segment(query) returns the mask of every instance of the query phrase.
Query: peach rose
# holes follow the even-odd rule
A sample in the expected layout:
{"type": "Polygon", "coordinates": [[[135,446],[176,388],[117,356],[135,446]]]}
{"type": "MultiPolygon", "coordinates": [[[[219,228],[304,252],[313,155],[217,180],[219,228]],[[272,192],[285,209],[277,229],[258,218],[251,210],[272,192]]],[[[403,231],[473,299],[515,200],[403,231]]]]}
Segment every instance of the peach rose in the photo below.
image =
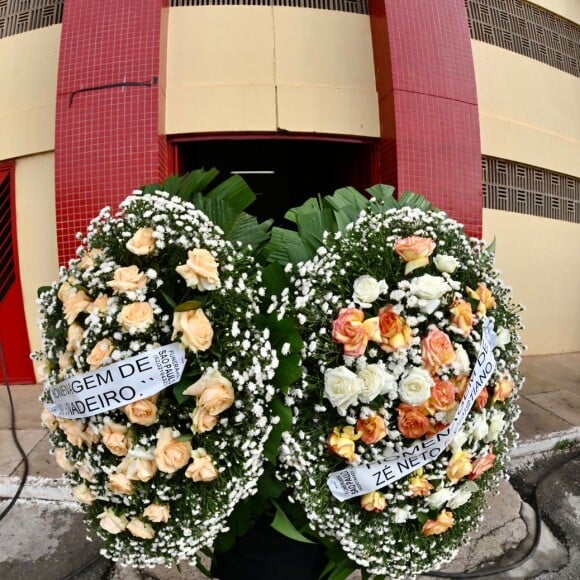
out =
{"type": "Polygon", "coordinates": [[[329,451],[351,462],[356,458],[355,451],[355,441],[361,437],[361,434],[355,432],[353,426],[346,426],[341,430],[337,427],[334,428],[328,439],[328,447],[329,451]]]}
{"type": "Polygon", "coordinates": [[[204,407],[196,407],[190,416],[192,421],[191,431],[195,434],[209,432],[218,424],[218,417],[209,413],[204,407]]]}
{"type": "Polygon", "coordinates": [[[152,479],[157,474],[157,464],[155,463],[154,456],[152,455],[143,457],[137,456],[127,456],[122,462],[117,469],[117,471],[121,471],[125,473],[128,479],[132,481],[139,481],[146,482],[152,479]]]}
{"type": "Polygon", "coordinates": [[[183,394],[197,397],[197,406],[203,408],[211,415],[217,416],[229,408],[234,403],[234,390],[231,382],[226,378],[216,369],[210,369],[197,381],[185,390],[183,394]]]}
{"type": "Polygon", "coordinates": [[[111,287],[115,293],[125,293],[131,291],[135,291],[139,289],[144,288],[147,282],[147,276],[135,265],[131,265],[131,266],[118,268],[114,274],[113,280],[107,282],[107,286],[111,287]]]}
{"type": "Polygon", "coordinates": [[[105,294],[100,294],[88,307],[87,305],[86,311],[91,314],[95,313],[104,313],[108,310],[109,304],[109,297],[105,294]]]}
{"type": "Polygon", "coordinates": [[[128,522],[127,518],[123,515],[119,516],[116,515],[112,508],[107,508],[102,513],[97,516],[100,520],[100,527],[112,534],[116,534],[120,533],[126,529],[128,522]]]}
{"type": "Polygon", "coordinates": [[[145,331],[153,323],[154,317],[152,306],[147,302],[135,302],[130,304],[125,305],[118,314],[117,319],[123,330],[132,334],[145,331]]]}
{"type": "Polygon", "coordinates": [[[173,437],[173,429],[163,427],[159,429],[157,436],[158,441],[154,453],[156,463],[159,470],[165,473],[173,473],[184,467],[189,461],[192,449],[189,441],[179,441],[173,437]]]}
{"type": "Polygon", "coordinates": [[[153,539],[155,535],[155,532],[153,528],[150,524],[144,522],[138,518],[132,518],[126,528],[133,536],[142,539],[153,539]]]}
{"type": "Polygon", "coordinates": [[[452,512],[445,510],[443,510],[438,516],[436,520],[428,520],[424,525],[422,529],[422,533],[426,536],[442,534],[453,526],[455,522],[452,512]]]}
{"type": "Polygon", "coordinates": [[[473,315],[471,304],[461,299],[456,299],[450,309],[451,316],[450,319],[450,323],[459,330],[462,336],[467,337],[472,330],[475,320],[474,313],[473,315]]]}
{"type": "Polygon", "coordinates": [[[65,434],[69,443],[74,446],[81,447],[87,442],[87,438],[85,434],[85,424],[75,419],[59,419],[59,427],[65,434]]]}
{"type": "Polygon", "coordinates": [[[164,504],[159,504],[153,503],[148,506],[143,512],[143,516],[153,522],[158,523],[166,523],[170,518],[170,510],[168,505],[164,504]]]}
{"type": "Polygon", "coordinates": [[[495,307],[496,305],[495,299],[490,291],[485,284],[479,282],[477,290],[473,290],[468,287],[467,286],[466,290],[470,298],[474,299],[479,301],[477,308],[477,310],[481,315],[485,316],[487,311],[495,307]]]}
{"type": "Polygon", "coordinates": [[[94,248],[89,251],[84,253],[78,264],[78,268],[85,270],[90,268],[94,265],[96,258],[104,256],[103,250],[94,248]]]}
{"type": "Polygon", "coordinates": [[[492,448],[490,448],[490,451],[485,455],[476,459],[473,463],[472,471],[469,475],[469,479],[472,480],[478,479],[484,472],[492,468],[495,460],[496,459],[496,455],[492,453],[492,448]]]}
{"type": "Polygon", "coordinates": [[[381,341],[381,349],[387,352],[395,352],[410,346],[412,338],[412,331],[405,321],[404,318],[396,314],[393,310],[393,305],[389,304],[379,310],[378,322],[381,341]]]}
{"type": "Polygon", "coordinates": [[[460,449],[454,453],[450,460],[446,470],[447,477],[452,483],[456,483],[465,476],[470,474],[472,470],[471,453],[460,449]]]}
{"type": "Polygon", "coordinates": [[[357,420],[356,430],[360,435],[360,440],[369,445],[371,445],[383,439],[387,434],[387,429],[385,421],[382,416],[376,415],[362,419],[357,420]]]}
{"type": "Polygon", "coordinates": [[[92,299],[82,290],[75,290],[77,291],[72,291],[67,295],[63,304],[63,309],[67,323],[72,324],[80,313],[85,312],[87,308],[91,305],[92,299]]]}
{"type": "Polygon", "coordinates": [[[78,474],[84,479],[90,482],[96,482],[96,476],[95,472],[86,457],[81,463],[78,468],[78,474]]]}
{"type": "Polygon", "coordinates": [[[74,287],[67,281],[60,286],[60,287],[58,291],[57,296],[62,303],[64,303],[70,294],[71,295],[74,291],[74,287]]]}
{"type": "Polygon", "coordinates": [[[217,479],[218,473],[210,455],[203,448],[199,448],[191,452],[191,457],[193,458],[193,462],[189,465],[185,473],[186,477],[190,478],[195,482],[209,482],[217,479]]]}
{"type": "Polygon", "coordinates": [[[398,429],[404,437],[411,439],[418,439],[427,433],[430,427],[430,422],[424,412],[421,408],[401,403],[397,409],[399,415],[398,418],[398,429]]]}
{"type": "Polygon", "coordinates": [[[424,470],[421,468],[415,472],[414,476],[409,479],[409,485],[411,493],[415,497],[419,496],[424,497],[429,496],[434,487],[424,475],[424,470]]]}
{"type": "Polygon", "coordinates": [[[476,408],[480,411],[483,411],[487,405],[489,394],[487,387],[484,387],[476,399],[475,404],[476,408]]]}
{"type": "Polygon", "coordinates": [[[451,380],[455,388],[455,397],[457,401],[460,401],[463,397],[469,381],[469,375],[461,375],[453,378],[451,380]]]}
{"type": "Polygon", "coordinates": [[[122,472],[117,472],[109,475],[108,489],[112,492],[116,494],[124,495],[128,495],[132,494],[134,490],[132,481],[127,477],[126,473],[122,472]]]}
{"type": "Polygon", "coordinates": [[[65,472],[71,472],[75,471],[75,467],[68,457],[64,448],[59,447],[55,449],[54,454],[57,465],[65,472]]]}
{"type": "Polygon", "coordinates": [[[105,446],[110,452],[117,456],[125,456],[129,450],[131,442],[127,435],[127,427],[123,425],[115,423],[109,423],[102,429],[101,433],[102,441],[105,446]]]}
{"type": "Polygon", "coordinates": [[[158,409],[155,402],[157,399],[157,395],[145,398],[131,403],[123,407],[122,410],[127,416],[130,422],[144,426],[150,426],[158,421],[158,409]]]}
{"type": "Polygon", "coordinates": [[[333,327],[332,336],[335,341],[343,345],[345,355],[348,356],[358,357],[363,355],[366,348],[370,337],[375,333],[376,325],[371,318],[368,323],[364,319],[364,311],[354,308],[341,308],[338,317],[333,323],[333,327]]]}
{"type": "Polygon", "coordinates": [[[173,325],[174,331],[172,335],[172,341],[181,333],[180,340],[183,345],[195,353],[208,350],[211,346],[213,338],[213,330],[209,321],[202,309],[197,309],[174,313],[173,325]]]}
{"type": "Polygon", "coordinates": [[[114,346],[110,339],[106,338],[99,341],[93,348],[86,361],[90,366],[91,370],[101,367],[106,363],[114,350],[114,346]]]}
{"type": "Polygon", "coordinates": [[[156,242],[154,236],[154,230],[151,228],[139,228],[132,237],[128,241],[125,246],[130,252],[136,255],[141,256],[152,254],[156,248],[156,242]]]}
{"type": "Polygon", "coordinates": [[[58,363],[60,371],[60,376],[65,376],[66,371],[71,367],[72,363],[72,357],[70,352],[66,352],[61,353],[58,360],[58,363]]]}
{"type": "Polygon", "coordinates": [[[514,386],[513,380],[508,376],[504,376],[501,380],[497,381],[494,387],[494,392],[492,398],[492,404],[498,401],[503,402],[512,394],[514,386]]]}
{"type": "Polygon", "coordinates": [[[427,336],[422,339],[422,357],[425,365],[431,373],[437,372],[441,366],[447,366],[454,362],[456,355],[452,342],[447,334],[440,330],[431,330],[427,336]]]}
{"type": "Polygon", "coordinates": [[[67,341],[66,350],[69,352],[75,352],[80,346],[84,334],[84,330],[82,326],[77,323],[72,323],[69,327],[67,331],[67,341]]]}
{"type": "Polygon", "coordinates": [[[367,511],[377,513],[382,512],[386,508],[387,504],[385,496],[382,492],[378,491],[373,491],[362,496],[360,502],[361,508],[367,511]]]}
{"type": "Polygon", "coordinates": [[[437,411],[447,411],[451,409],[456,405],[455,398],[455,386],[449,381],[444,381],[436,379],[435,384],[431,390],[431,396],[427,405],[437,411]]]}
{"type": "Polygon", "coordinates": [[[83,483],[83,484],[78,485],[73,488],[73,495],[78,502],[89,505],[93,503],[96,498],[91,490],[89,489],[87,485],[83,483]]]}
{"type": "Polygon", "coordinates": [[[54,432],[58,428],[59,424],[58,420],[47,408],[43,407],[40,417],[41,421],[41,424],[51,432],[54,432]]]}
{"type": "Polygon", "coordinates": [[[417,236],[411,236],[406,238],[396,241],[394,245],[395,252],[406,262],[405,271],[405,275],[420,267],[425,266],[429,263],[429,258],[436,246],[434,239],[417,236]]]}
{"type": "Polygon", "coordinates": [[[206,291],[213,290],[220,287],[220,281],[218,271],[218,264],[212,254],[208,251],[204,249],[195,249],[188,252],[188,258],[185,264],[176,267],[176,271],[184,278],[188,287],[194,287],[201,291],[206,291]]]}

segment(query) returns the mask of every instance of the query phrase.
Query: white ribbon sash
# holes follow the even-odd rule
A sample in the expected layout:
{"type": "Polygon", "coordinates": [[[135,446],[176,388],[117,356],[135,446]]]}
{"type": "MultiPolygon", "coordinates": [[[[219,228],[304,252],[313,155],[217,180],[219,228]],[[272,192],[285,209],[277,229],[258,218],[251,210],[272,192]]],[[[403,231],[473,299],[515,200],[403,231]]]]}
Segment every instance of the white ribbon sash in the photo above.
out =
{"type": "Polygon", "coordinates": [[[49,387],[52,404],[45,405],[56,417],[72,419],[88,417],[124,406],[130,403],[153,395],[180,380],[185,366],[185,352],[178,343],[172,343],[139,354],[121,361],[72,378],[49,387]]]}
{"type": "Polygon", "coordinates": [[[482,390],[488,382],[496,367],[493,351],[497,343],[497,337],[490,322],[484,324],[481,345],[472,374],[464,395],[458,406],[452,422],[444,430],[429,438],[403,450],[398,454],[379,462],[347,468],[330,474],[327,483],[332,494],[340,501],[363,495],[389,485],[437,458],[449,445],[464,423],[473,404],[482,390]]]}

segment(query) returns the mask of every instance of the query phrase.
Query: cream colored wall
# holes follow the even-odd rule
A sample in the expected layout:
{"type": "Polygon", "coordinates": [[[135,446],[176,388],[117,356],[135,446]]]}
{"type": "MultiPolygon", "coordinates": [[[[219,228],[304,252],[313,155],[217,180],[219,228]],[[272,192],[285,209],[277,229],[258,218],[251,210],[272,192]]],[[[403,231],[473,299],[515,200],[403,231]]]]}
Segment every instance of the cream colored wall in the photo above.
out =
{"type": "Polygon", "coordinates": [[[0,160],[14,158],[54,149],[55,111],[59,47],[60,41],[61,25],[52,26],[0,39],[0,119],[0,160]]]}
{"type": "Polygon", "coordinates": [[[50,284],[58,274],[55,197],[54,192],[54,153],[45,153],[16,159],[15,175],[17,236],[20,274],[25,314],[30,345],[33,350],[40,346],[40,335],[36,323],[37,316],[36,293],[38,287],[50,284]]]}
{"type": "Polygon", "coordinates": [[[218,7],[175,7],[170,9],[168,41],[166,123],[167,134],[228,131],[275,131],[279,129],[296,132],[318,132],[378,137],[380,131],[369,20],[368,16],[320,10],[302,10],[289,7],[222,6],[218,7]]]}
{"type": "Polygon", "coordinates": [[[527,354],[544,354],[580,351],[580,302],[577,297],[580,283],[580,225],[572,223],[485,208],[483,218],[483,238],[490,242],[496,237],[496,260],[504,281],[512,287],[515,299],[525,307],[523,318],[525,329],[522,333],[523,342],[528,346],[527,354]]]}
{"type": "Polygon", "coordinates": [[[531,3],[550,11],[576,23],[580,23],[580,4],[579,0],[533,0],[531,3]]]}
{"type": "Polygon", "coordinates": [[[529,58],[482,42],[472,41],[480,114],[482,153],[580,177],[580,79],[564,72],[529,58]]]}

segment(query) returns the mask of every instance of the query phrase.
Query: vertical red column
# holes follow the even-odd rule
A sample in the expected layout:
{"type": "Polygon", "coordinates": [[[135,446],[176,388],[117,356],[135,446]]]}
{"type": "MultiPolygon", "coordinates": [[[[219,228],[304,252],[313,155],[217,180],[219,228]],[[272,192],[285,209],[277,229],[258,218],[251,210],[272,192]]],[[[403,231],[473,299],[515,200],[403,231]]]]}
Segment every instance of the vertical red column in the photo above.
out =
{"type": "Polygon", "coordinates": [[[77,243],[74,237],[76,232],[85,230],[88,222],[105,205],[115,206],[137,186],[163,179],[167,172],[167,145],[159,125],[163,106],[165,60],[163,42],[167,0],[67,0],[64,11],[60,50],[56,121],[55,170],[56,203],[59,258],[62,263],[74,256],[77,243]]]}
{"type": "Polygon", "coordinates": [[[381,122],[380,166],[379,171],[382,180],[396,186],[399,192],[410,190],[422,194],[463,224],[471,235],[480,236],[483,206],[480,137],[475,76],[466,8],[463,0],[438,0],[432,3],[421,0],[371,0],[371,23],[381,122]]]}

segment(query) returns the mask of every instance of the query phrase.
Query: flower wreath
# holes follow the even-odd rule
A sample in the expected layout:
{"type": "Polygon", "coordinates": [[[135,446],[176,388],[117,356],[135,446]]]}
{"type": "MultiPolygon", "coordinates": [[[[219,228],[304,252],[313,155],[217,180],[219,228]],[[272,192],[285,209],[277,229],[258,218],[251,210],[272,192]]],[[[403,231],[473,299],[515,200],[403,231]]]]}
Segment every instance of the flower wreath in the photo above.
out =
{"type": "Polygon", "coordinates": [[[292,499],[303,508],[310,526],[320,536],[338,541],[353,570],[359,566],[368,573],[406,578],[448,561],[480,518],[485,504],[484,491],[494,487],[505,474],[506,459],[517,436],[513,424],[519,413],[515,398],[522,381],[518,371],[521,351],[519,311],[493,265],[493,255],[480,240],[466,237],[462,226],[412,193],[398,204],[392,197],[392,188],[376,186],[368,191],[376,197],[369,201],[353,190],[339,190],[333,197],[307,203],[286,215],[298,224],[299,233],[274,229],[270,257],[287,263],[290,287],[271,307],[295,317],[304,343],[299,353],[304,376],[287,392],[286,403],[292,410],[292,423],[283,436],[278,474],[290,490],[292,499]],[[395,481],[377,481],[376,487],[361,496],[341,502],[334,497],[327,483],[330,474],[351,466],[366,465],[395,456],[418,442],[428,442],[452,422],[480,353],[484,321],[493,322],[498,342],[493,351],[497,366],[449,446],[439,456],[395,481]]]}
{"type": "Polygon", "coordinates": [[[261,243],[267,239],[268,224],[259,224],[240,210],[249,200],[240,182],[227,182],[204,198],[199,192],[215,174],[199,171],[187,178],[163,184],[177,192],[189,191],[194,204],[151,186],[128,197],[114,216],[107,207],[92,222],[75,259],[61,269],[59,281],[39,291],[43,350],[33,355],[46,366],[44,402],[51,404],[50,387],[92,371],[176,341],[185,352],[185,369],[181,381],[158,393],[106,412],[79,419],[56,417],[46,409],[41,420],[50,430],[56,459],[73,485],[74,497],[83,504],[89,528],[103,540],[103,555],[127,565],[145,567],[187,560],[196,565],[196,552],[211,545],[237,503],[255,492],[262,469],[264,446],[274,422],[267,409],[274,390],[271,383],[278,360],[265,331],[257,326],[258,305],[265,291],[250,247],[225,236],[261,243]],[[218,227],[207,214],[228,227],[218,227]]]}

